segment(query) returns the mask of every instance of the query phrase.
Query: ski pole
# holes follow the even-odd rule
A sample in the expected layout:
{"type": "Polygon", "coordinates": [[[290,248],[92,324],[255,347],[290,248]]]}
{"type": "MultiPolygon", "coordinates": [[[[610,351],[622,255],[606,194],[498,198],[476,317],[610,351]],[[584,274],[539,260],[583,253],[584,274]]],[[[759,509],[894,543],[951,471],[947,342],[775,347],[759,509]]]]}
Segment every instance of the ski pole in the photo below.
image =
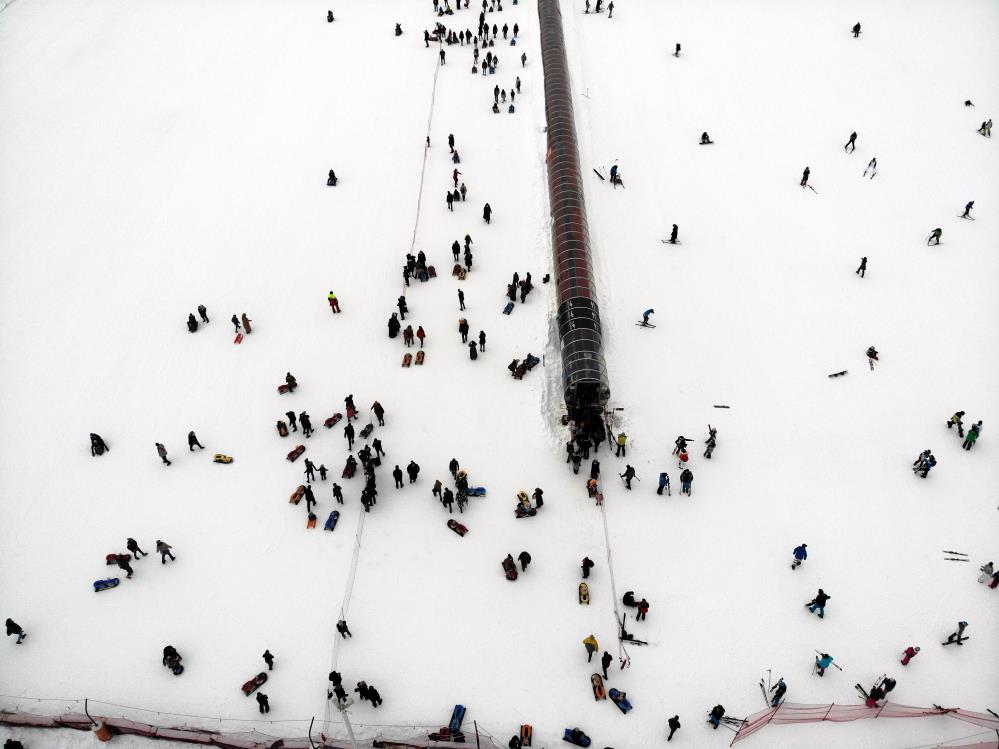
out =
{"type": "MultiPolygon", "coordinates": [[[[830,663],[832,665],[838,669],[838,670],[843,671],[844,669],[834,662],[830,663]]],[[[814,652],[820,655],[820,656],[824,654],[817,650],[814,650],[814,652]]]]}

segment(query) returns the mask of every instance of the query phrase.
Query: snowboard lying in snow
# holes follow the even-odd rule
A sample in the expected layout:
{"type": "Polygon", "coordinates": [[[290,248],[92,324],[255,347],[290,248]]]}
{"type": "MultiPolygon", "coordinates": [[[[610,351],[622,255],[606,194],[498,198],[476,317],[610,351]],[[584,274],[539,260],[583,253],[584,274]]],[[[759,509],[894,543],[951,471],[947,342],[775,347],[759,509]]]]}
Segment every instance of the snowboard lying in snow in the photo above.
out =
{"type": "Polygon", "coordinates": [[[614,688],[609,689],[609,697],[619,708],[623,713],[627,714],[633,707],[629,700],[626,698],[625,694],[614,688]]]}

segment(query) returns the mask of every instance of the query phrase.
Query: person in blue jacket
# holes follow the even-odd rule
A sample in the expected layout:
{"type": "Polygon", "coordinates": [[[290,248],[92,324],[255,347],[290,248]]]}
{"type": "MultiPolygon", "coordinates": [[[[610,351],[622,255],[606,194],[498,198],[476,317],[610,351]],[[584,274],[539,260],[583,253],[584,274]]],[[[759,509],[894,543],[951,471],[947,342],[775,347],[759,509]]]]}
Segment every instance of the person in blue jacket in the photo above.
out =
{"type": "Polygon", "coordinates": [[[794,570],[804,562],[807,558],[807,544],[803,543],[793,550],[793,561],[791,565],[791,569],[794,570]]]}
{"type": "Polygon", "coordinates": [[[665,489],[667,496],[671,496],[670,489],[670,480],[668,474],[665,472],[661,472],[659,476],[659,483],[657,491],[657,495],[662,495],[665,489]]]}
{"type": "Polygon", "coordinates": [[[644,326],[649,326],[650,324],[648,321],[650,316],[655,313],[654,309],[647,309],[643,314],[643,319],[641,324],[644,326]]]}

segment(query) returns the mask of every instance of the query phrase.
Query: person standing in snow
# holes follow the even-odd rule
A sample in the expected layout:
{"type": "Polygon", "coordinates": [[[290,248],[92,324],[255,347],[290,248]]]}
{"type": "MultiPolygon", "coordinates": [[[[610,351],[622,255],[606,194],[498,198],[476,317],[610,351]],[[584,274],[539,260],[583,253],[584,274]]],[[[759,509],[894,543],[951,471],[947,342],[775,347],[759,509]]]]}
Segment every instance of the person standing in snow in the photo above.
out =
{"type": "Polygon", "coordinates": [[[807,558],[807,544],[803,543],[793,550],[793,560],[791,565],[791,569],[794,570],[804,562],[807,558]]]}
{"type": "Polygon", "coordinates": [[[525,550],[518,555],[518,560],[521,562],[522,572],[526,572],[527,566],[531,563],[532,559],[530,554],[525,550]]]}
{"type": "Polygon", "coordinates": [[[6,633],[8,637],[16,634],[16,639],[15,644],[21,644],[27,636],[27,634],[20,625],[19,625],[10,618],[7,618],[5,623],[6,625],[6,633]]]}
{"type": "Polygon", "coordinates": [[[582,572],[582,578],[586,580],[589,576],[590,571],[594,566],[594,562],[587,557],[584,557],[581,564],[582,572]]]}
{"type": "Polygon", "coordinates": [[[679,715],[675,715],[668,720],[668,726],[670,730],[666,740],[667,742],[671,741],[672,737],[681,726],[678,716],[679,715]]]}
{"type": "Polygon", "coordinates": [[[320,481],[325,481],[327,477],[327,470],[324,464],[320,464],[318,469],[320,476],[320,481]]]}
{"type": "Polygon", "coordinates": [[[875,366],[875,362],[879,361],[879,354],[874,346],[870,346],[866,352],[869,362],[870,369],[873,371],[875,366]]]}
{"type": "Polygon", "coordinates": [[[599,645],[594,635],[591,634],[582,641],[586,650],[588,657],[588,664],[592,659],[592,655],[599,649],[599,645]]]}
{"type": "Polygon", "coordinates": [[[610,665],[613,661],[613,658],[609,652],[605,651],[601,658],[601,664],[604,680],[609,679],[608,675],[607,670],[610,665]]]}
{"type": "Polygon", "coordinates": [[[800,185],[803,189],[807,184],[808,179],[810,175],[810,168],[806,166],[803,172],[802,177],[800,185]]]}
{"type": "Polygon", "coordinates": [[[307,484],[305,488],[304,496],[306,503],[306,507],[307,513],[311,514],[313,506],[318,504],[313,490],[311,484],[307,484]]]}
{"type": "Polygon", "coordinates": [[[270,653],[269,649],[265,649],[265,651],[262,656],[263,659],[267,665],[269,670],[273,670],[274,660],[274,656],[270,653]]]}
{"type": "Polygon", "coordinates": [[[172,562],[176,560],[171,550],[173,547],[161,540],[156,540],[155,551],[161,555],[161,564],[166,564],[166,557],[169,556],[172,562]]]}
{"type": "Polygon", "coordinates": [[[404,486],[402,478],[403,477],[403,473],[397,463],[392,473],[395,483],[395,488],[398,489],[402,488],[404,486]]]}
{"type": "Polygon", "coordinates": [[[344,501],[342,493],[342,489],[335,481],[332,488],[333,492],[333,496],[335,500],[338,504],[344,504],[344,501]]]}
{"type": "Polygon", "coordinates": [[[331,289],[328,294],[328,302],[330,306],[331,310],[335,314],[340,313],[340,308],[337,296],[331,289]]]}
{"type": "Polygon", "coordinates": [[[204,446],[200,443],[194,431],[189,431],[188,438],[189,450],[192,451],[194,450],[194,446],[196,446],[203,450],[204,446]]]}
{"type": "Polygon", "coordinates": [[[942,229],[938,227],[931,232],[928,241],[928,246],[933,245],[939,245],[942,234],[942,229]]]}
{"type": "Polygon", "coordinates": [[[970,638],[962,637],[964,631],[969,625],[967,621],[960,621],[958,624],[958,628],[956,632],[950,634],[946,642],[942,643],[944,645],[948,645],[956,642],[959,645],[963,645],[963,641],[970,638]]]}
{"type": "Polygon", "coordinates": [[[616,457],[626,457],[627,435],[623,431],[617,435],[617,448],[616,457]]]}
{"type": "Polygon", "coordinates": [[[775,685],[771,689],[774,693],[771,702],[771,707],[777,707],[780,703],[787,689],[787,687],[782,677],[781,677],[775,685]]]}
{"type": "Polygon", "coordinates": [[[643,318],[641,324],[643,326],[650,326],[649,319],[650,316],[655,313],[655,310],[650,308],[643,312],[643,318]]]}
{"type": "Polygon", "coordinates": [[[693,475],[689,468],[685,468],[680,476],[681,484],[681,494],[686,494],[691,497],[691,492],[693,477],[693,475]]]}
{"type": "Polygon", "coordinates": [[[706,447],[704,454],[704,458],[710,459],[716,446],[716,435],[717,429],[712,427],[709,423],[709,438],[705,441],[706,447]]]}
{"type": "Polygon", "coordinates": [[[207,315],[207,308],[202,304],[197,307],[197,310],[201,319],[205,324],[210,322],[207,315]]]}
{"type": "Polygon", "coordinates": [[[676,244],[678,241],[678,224],[672,224],[672,228],[669,240],[668,239],[669,243],[676,244]]]}
{"type": "Polygon", "coordinates": [[[908,646],[903,652],[903,657],[900,662],[903,666],[908,665],[912,658],[913,658],[919,653],[920,649],[918,646],[908,646]]]}
{"type": "Polygon", "coordinates": [[[292,430],[297,432],[297,419],[296,415],[294,411],[290,411],[285,413],[285,414],[288,419],[288,423],[292,430]]]}
{"type": "Polygon", "coordinates": [[[304,473],[308,482],[311,482],[315,480],[315,466],[311,459],[306,458],[304,463],[305,467],[304,473]]]}
{"type": "MultiPolygon", "coordinates": [[[[465,295],[462,289],[458,289],[459,310],[461,311],[465,310],[465,295]]],[[[457,260],[457,254],[454,259],[457,260]]]]}
{"type": "Polygon", "coordinates": [[[117,554],[114,558],[118,567],[127,573],[126,577],[129,579],[133,576],[133,571],[129,563],[130,555],[124,554],[117,554]]]}
{"type": "Polygon", "coordinates": [[[659,475],[659,482],[657,491],[657,495],[662,495],[665,489],[667,496],[671,496],[670,487],[670,480],[668,474],[662,471],[659,475]]]}
{"type": "Polygon", "coordinates": [[[826,670],[833,662],[834,658],[826,653],[822,653],[818,656],[816,656],[815,661],[814,668],[819,677],[823,677],[826,670]]]}
{"type": "Polygon", "coordinates": [[[168,466],[172,464],[168,458],[166,449],[162,443],[155,443],[156,448],[158,456],[161,458],[162,462],[168,466]]]}
{"type": "Polygon", "coordinates": [[[636,621],[645,621],[650,605],[648,601],[643,598],[637,604],[636,621]]]}
{"type": "Polygon", "coordinates": [[[861,258],[860,265],[855,272],[861,276],[861,278],[864,278],[867,267],[867,262],[868,258],[865,256],[861,258]]]}
{"type": "Polygon", "coordinates": [[[980,435],[982,428],[982,421],[980,420],[972,426],[968,432],[962,445],[964,450],[969,451],[973,447],[980,435]]]}
{"type": "Polygon", "coordinates": [[[974,201],[970,201],[966,204],[964,212],[960,217],[965,218],[971,218],[969,214],[972,209],[974,205],[974,201]]]}
{"type": "Polygon", "coordinates": [[[965,414],[965,411],[958,411],[947,421],[947,428],[951,429],[955,424],[958,428],[959,437],[964,438],[964,432],[962,419],[965,414]]]}
{"type": "Polygon", "coordinates": [[[820,587],[815,597],[809,602],[805,604],[805,608],[809,608],[810,613],[815,613],[817,609],[819,618],[824,618],[824,611],[826,603],[831,597],[823,591],[820,587]]]}
{"type": "Polygon", "coordinates": [[[128,538],[126,543],[126,547],[128,551],[132,553],[137,560],[141,556],[145,556],[148,554],[141,550],[138,545],[137,541],[133,538],[128,538]]]}
{"type": "Polygon", "coordinates": [[[849,153],[852,153],[855,149],[855,143],[857,138],[857,134],[854,130],[851,134],[847,143],[844,147],[844,150],[849,153]]]}
{"type": "Polygon", "coordinates": [[[252,329],[251,324],[252,320],[248,318],[245,312],[241,314],[241,319],[242,325],[246,334],[248,335],[252,333],[252,329]]]}
{"type": "Polygon", "coordinates": [[[491,217],[492,211],[491,207],[489,203],[485,203],[483,210],[483,218],[486,223],[489,224],[491,223],[491,217]]]}
{"type": "Polygon", "coordinates": [[[268,699],[268,695],[261,692],[257,692],[256,696],[256,700],[258,704],[260,714],[269,713],[270,708],[268,699]]]}
{"type": "Polygon", "coordinates": [[[351,633],[345,620],[342,619],[337,622],[336,627],[337,631],[343,639],[350,637],[352,638],[352,633],[351,633]]]}
{"type": "Polygon", "coordinates": [[[352,450],[355,436],[355,431],[353,425],[348,421],[343,433],[345,438],[348,442],[348,450],[352,450]]]}
{"type": "Polygon", "coordinates": [[[871,174],[869,178],[873,179],[877,172],[877,161],[875,156],[869,162],[862,176],[866,177],[869,170],[871,174]]]}
{"type": "Polygon", "coordinates": [[[631,482],[636,476],[636,472],[634,468],[630,465],[626,465],[626,469],[624,473],[618,475],[625,480],[626,488],[630,491],[631,489],[631,482]]]}
{"type": "Polygon", "coordinates": [[[852,31],[855,38],[858,38],[860,33],[861,33],[861,24],[858,22],[853,26],[852,31]]]}
{"type": "Polygon", "coordinates": [[[979,568],[982,574],[978,576],[978,582],[982,584],[988,584],[995,573],[993,561],[992,563],[991,561],[979,568]]]}
{"type": "Polygon", "coordinates": [[[446,201],[447,207],[449,211],[453,211],[454,194],[447,190],[446,197],[446,201]]]}
{"type": "Polygon", "coordinates": [[[311,418],[307,412],[303,411],[299,414],[299,422],[302,427],[303,434],[306,438],[310,437],[314,430],[311,424],[311,418]]]}

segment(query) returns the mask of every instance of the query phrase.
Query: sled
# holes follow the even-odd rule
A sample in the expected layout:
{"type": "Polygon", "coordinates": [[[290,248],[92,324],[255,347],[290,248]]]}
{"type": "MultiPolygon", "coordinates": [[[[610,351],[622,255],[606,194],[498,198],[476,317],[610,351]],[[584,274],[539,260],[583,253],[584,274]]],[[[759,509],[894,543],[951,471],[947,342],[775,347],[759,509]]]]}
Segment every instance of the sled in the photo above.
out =
{"type": "Polygon", "coordinates": [[[351,479],[354,475],[357,466],[351,467],[349,464],[344,467],[342,474],[342,478],[347,479],[351,479]]]}
{"type": "Polygon", "coordinates": [[[373,424],[368,423],[360,432],[358,437],[361,439],[367,439],[373,431],[373,424]]]}
{"type": "Polygon", "coordinates": [[[633,707],[629,700],[618,690],[612,687],[609,691],[609,698],[618,706],[622,713],[627,714],[633,707]]]}
{"type": "Polygon", "coordinates": [[[429,265],[427,269],[428,274],[430,278],[435,278],[437,277],[437,273],[435,268],[433,265],[429,265]]]}
{"type": "Polygon", "coordinates": [[[242,342],[243,338],[243,333],[237,333],[234,339],[234,344],[239,344],[242,342]]]}
{"type": "Polygon", "coordinates": [[[301,485],[290,495],[289,502],[290,503],[297,505],[305,494],[305,485],[301,485]]]}
{"type": "Polygon", "coordinates": [[[181,675],[184,671],[184,666],[179,662],[169,666],[169,667],[174,675],[181,675]]]}
{"type": "Polygon", "coordinates": [[[580,729],[576,728],[571,729],[567,728],[564,730],[563,741],[582,747],[589,747],[591,743],[591,739],[580,729]]]}
{"type": "Polygon", "coordinates": [[[459,733],[466,710],[464,706],[459,704],[456,704],[453,710],[451,718],[448,726],[451,733],[454,734],[459,733]]]}
{"type": "Polygon", "coordinates": [[[457,263],[455,263],[452,270],[452,276],[462,278],[463,269],[461,265],[457,263]]]}
{"type": "Polygon", "coordinates": [[[94,592],[98,592],[119,586],[120,578],[106,578],[108,579],[97,580],[93,582],[94,592]]]}
{"type": "Polygon", "coordinates": [[[848,370],[844,370],[834,373],[828,375],[829,378],[833,378],[842,376],[848,373],[848,370]]]}
{"type": "Polygon", "coordinates": [[[514,308],[514,302],[508,302],[503,309],[503,315],[511,315],[514,308]]]}
{"type": "Polygon", "coordinates": [[[305,451],[305,445],[299,445],[294,449],[287,454],[287,460],[291,462],[295,462],[305,451]]]}
{"type": "Polygon", "coordinates": [[[462,537],[468,532],[468,528],[464,525],[452,519],[447,521],[447,527],[449,528],[457,534],[462,537]]]}
{"type": "Polygon", "coordinates": [[[284,394],[290,392],[291,388],[287,384],[283,384],[278,386],[277,390],[280,394],[284,394]]]}
{"type": "Polygon", "coordinates": [[[502,565],[507,579],[511,581],[517,581],[518,573],[515,562],[509,559],[503,559],[502,565]]]}
{"type": "Polygon", "coordinates": [[[595,673],[591,677],[591,682],[595,701],[605,700],[607,696],[601,674],[595,673]]]}
{"type": "Polygon", "coordinates": [[[233,457],[220,453],[215,453],[213,456],[213,462],[218,463],[225,464],[229,464],[233,462],[233,457]]]}
{"type": "Polygon", "coordinates": [[[339,517],[339,511],[333,510],[330,514],[324,526],[324,530],[329,531],[334,531],[339,517]]]}
{"type": "Polygon", "coordinates": [[[307,526],[306,524],[307,529],[313,529],[316,527],[317,517],[314,512],[309,512],[307,519],[307,526]]]}
{"type": "Polygon", "coordinates": [[[331,428],[341,421],[343,417],[342,413],[337,412],[332,416],[328,418],[324,421],[324,426],[327,428],[331,428]]]}
{"type": "Polygon", "coordinates": [[[289,432],[287,425],[284,421],[278,420],[276,426],[279,436],[283,437],[287,437],[289,432]]]}
{"type": "MultiPolygon", "coordinates": [[[[425,352],[421,350],[416,353],[415,361],[416,365],[422,366],[424,364],[425,356],[425,352]]],[[[363,431],[362,434],[363,436],[363,431]]]]}
{"type": "Polygon", "coordinates": [[[578,592],[579,604],[584,605],[589,605],[590,602],[588,586],[586,582],[580,582],[578,592]]]}
{"type": "Polygon", "coordinates": [[[407,368],[411,366],[413,357],[411,353],[406,353],[403,358],[402,362],[402,366],[407,368]]]}
{"type": "Polygon", "coordinates": [[[533,727],[529,724],[522,724],[520,728],[520,738],[522,747],[529,747],[532,745],[533,727]]]}
{"type": "Polygon", "coordinates": [[[267,672],[260,672],[257,676],[243,684],[241,688],[245,696],[249,696],[267,681],[268,677],[267,672]]]}
{"type": "Polygon", "coordinates": [[[466,491],[466,496],[471,497],[480,497],[486,495],[486,488],[481,486],[477,487],[469,487],[466,491]]]}

